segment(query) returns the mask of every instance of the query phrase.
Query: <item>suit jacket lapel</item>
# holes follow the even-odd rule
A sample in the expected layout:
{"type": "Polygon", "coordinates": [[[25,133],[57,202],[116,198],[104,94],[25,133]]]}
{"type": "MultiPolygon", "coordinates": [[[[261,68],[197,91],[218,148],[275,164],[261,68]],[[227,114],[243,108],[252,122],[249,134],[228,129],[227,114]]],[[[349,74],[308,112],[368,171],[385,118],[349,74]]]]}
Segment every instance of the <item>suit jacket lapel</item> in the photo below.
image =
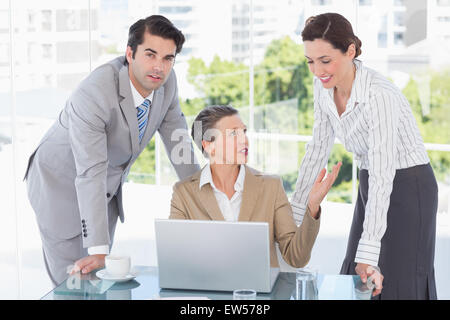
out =
{"type": "Polygon", "coordinates": [[[198,172],[192,176],[192,183],[193,183],[192,187],[194,192],[198,192],[199,197],[202,204],[205,208],[208,214],[212,220],[216,220],[223,221],[225,220],[223,215],[219,207],[211,185],[207,184],[203,185],[199,191],[199,184],[201,173],[203,169],[198,172]]]}
{"type": "Polygon", "coordinates": [[[128,72],[128,66],[123,66],[119,73],[119,93],[123,99],[119,102],[120,106],[128,124],[130,131],[133,155],[138,154],[139,150],[139,137],[137,117],[137,112],[135,108],[130,86],[130,82],[128,72]]]}
{"type": "Polygon", "coordinates": [[[247,166],[245,166],[245,174],[244,189],[242,197],[241,207],[238,221],[250,221],[252,213],[256,206],[258,197],[262,186],[262,181],[258,176],[260,175],[247,166]]]}

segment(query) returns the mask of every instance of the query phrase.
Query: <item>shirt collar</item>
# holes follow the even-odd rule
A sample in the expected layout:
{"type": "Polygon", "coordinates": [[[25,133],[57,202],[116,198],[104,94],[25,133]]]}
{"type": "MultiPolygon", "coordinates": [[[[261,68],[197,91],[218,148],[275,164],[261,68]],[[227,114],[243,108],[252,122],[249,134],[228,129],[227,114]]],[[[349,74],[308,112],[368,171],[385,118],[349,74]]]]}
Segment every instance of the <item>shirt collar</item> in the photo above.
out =
{"type": "MultiPolygon", "coordinates": [[[[202,170],[200,178],[199,188],[201,189],[204,184],[210,183],[212,187],[214,190],[218,190],[214,184],[213,182],[210,165],[209,162],[202,170]]],[[[245,165],[240,165],[240,168],[238,176],[234,185],[234,188],[236,192],[242,192],[243,190],[245,178],[245,165]]]]}
{"type": "Polygon", "coordinates": [[[154,91],[153,91],[145,98],[143,98],[134,86],[130,78],[130,84],[134,105],[137,108],[139,106],[143,103],[145,99],[147,99],[151,102],[153,99],[154,91]]]}
{"type": "MultiPolygon", "coordinates": [[[[368,71],[363,66],[362,61],[358,60],[359,59],[354,59],[354,63],[356,68],[355,78],[352,85],[351,94],[349,100],[350,106],[354,106],[356,102],[357,103],[367,102],[368,98],[369,89],[368,87],[369,83],[367,83],[368,78],[368,71]]],[[[330,99],[334,102],[334,87],[329,89],[325,89],[328,94],[330,99]]]]}
{"type": "Polygon", "coordinates": [[[357,102],[358,103],[364,102],[365,83],[362,83],[362,74],[364,70],[362,67],[362,63],[360,60],[354,59],[354,63],[356,68],[355,77],[352,87],[352,91],[351,93],[350,100],[355,103],[350,104],[353,105],[357,102]]]}

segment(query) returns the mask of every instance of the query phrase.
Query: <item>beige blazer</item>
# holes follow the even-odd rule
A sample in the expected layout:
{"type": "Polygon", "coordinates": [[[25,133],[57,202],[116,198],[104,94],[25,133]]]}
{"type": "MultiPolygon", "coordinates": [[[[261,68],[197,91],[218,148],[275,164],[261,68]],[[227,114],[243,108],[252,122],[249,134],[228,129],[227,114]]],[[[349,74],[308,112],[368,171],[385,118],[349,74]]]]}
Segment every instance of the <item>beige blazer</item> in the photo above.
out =
{"type": "MultiPolygon", "coordinates": [[[[320,212],[317,220],[311,217],[308,207],[301,226],[297,227],[294,221],[290,204],[283,188],[281,179],[277,176],[263,174],[252,168],[246,166],[244,188],[240,212],[238,221],[268,222],[269,226],[270,248],[270,259],[271,267],[279,267],[275,246],[276,241],[279,245],[280,251],[285,261],[292,266],[297,268],[305,266],[310,259],[311,251],[318,233],[320,224],[320,212]]],[[[170,219],[217,220],[224,220],[213,191],[211,184],[205,184],[200,190],[199,182],[202,171],[198,171],[192,176],[182,180],[174,185],[171,206],[170,219]]]]}

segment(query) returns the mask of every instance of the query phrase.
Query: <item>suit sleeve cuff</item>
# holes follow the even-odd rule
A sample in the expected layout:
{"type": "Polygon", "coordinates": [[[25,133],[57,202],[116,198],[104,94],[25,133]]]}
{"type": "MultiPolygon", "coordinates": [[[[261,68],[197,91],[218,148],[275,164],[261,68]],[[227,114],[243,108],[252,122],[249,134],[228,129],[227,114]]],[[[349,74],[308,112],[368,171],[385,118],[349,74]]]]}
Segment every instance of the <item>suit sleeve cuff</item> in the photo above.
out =
{"type": "Polygon", "coordinates": [[[306,211],[306,205],[297,203],[293,201],[291,201],[291,205],[293,213],[293,217],[295,222],[297,225],[301,225],[306,211]]]}
{"type": "Polygon", "coordinates": [[[312,216],[312,211],[308,205],[307,208],[306,213],[314,220],[319,220],[321,216],[321,207],[319,204],[319,210],[318,208],[317,216],[315,217],[312,216]]]}
{"type": "Polygon", "coordinates": [[[100,254],[104,254],[108,255],[109,253],[109,245],[99,245],[101,246],[97,246],[89,247],[88,250],[88,254],[91,255],[100,254]]]}
{"type": "Polygon", "coordinates": [[[357,263],[362,263],[374,266],[378,266],[379,257],[380,253],[381,243],[380,241],[372,241],[361,239],[359,242],[356,254],[355,261],[357,263]]]}
{"type": "Polygon", "coordinates": [[[309,226],[310,227],[315,228],[320,226],[320,218],[321,208],[319,205],[319,212],[317,217],[316,218],[312,217],[309,207],[307,207],[302,224],[305,224],[309,226]]]}

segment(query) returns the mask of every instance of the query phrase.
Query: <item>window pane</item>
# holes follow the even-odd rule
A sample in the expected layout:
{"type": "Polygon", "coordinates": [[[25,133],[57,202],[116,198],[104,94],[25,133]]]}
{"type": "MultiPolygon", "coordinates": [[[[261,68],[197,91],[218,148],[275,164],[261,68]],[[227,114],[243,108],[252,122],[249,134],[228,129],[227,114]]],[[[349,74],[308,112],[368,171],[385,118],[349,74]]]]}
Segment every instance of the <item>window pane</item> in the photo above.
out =
{"type": "MultiPolygon", "coordinates": [[[[18,156],[16,160],[18,192],[17,199],[27,199],[26,184],[22,181],[29,157],[49,128],[57,118],[71,92],[88,73],[89,67],[88,1],[54,1],[38,2],[29,0],[14,1],[15,79],[17,123],[17,139],[16,146],[18,156]]],[[[17,201],[17,210],[19,215],[22,265],[22,298],[33,299],[39,298],[52,287],[46,272],[42,255],[41,242],[35,215],[28,201],[17,201]]],[[[95,1],[91,1],[92,10],[95,11],[95,1]]]]}
{"type": "Polygon", "coordinates": [[[450,6],[450,0],[437,0],[437,5],[440,6],[450,6]]]}
{"type": "Polygon", "coordinates": [[[401,32],[395,32],[394,35],[394,45],[403,46],[404,44],[404,34],[401,32]]]}
{"type": "Polygon", "coordinates": [[[274,39],[267,43],[263,60],[255,66],[255,75],[254,79],[255,87],[255,130],[260,131],[267,131],[276,133],[312,135],[313,105],[312,76],[307,66],[306,60],[303,53],[303,46],[296,43],[289,35],[285,37],[274,39]]]}
{"type": "Polygon", "coordinates": [[[359,12],[359,21],[369,21],[370,23],[359,24],[358,33],[363,44],[361,59],[369,66],[382,73],[394,82],[403,92],[410,103],[425,142],[447,144],[450,140],[450,134],[448,128],[450,124],[450,114],[445,111],[450,103],[447,85],[450,69],[448,57],[450,50],[450,22],[443,18],[447,16],[438,6],[421,2],[407,2],[401,4],[397,2],[390,8],[388,2],[380,3],[374,1],[374,7],[366,11],[361,8],[359,12]]]}
{"type": "Polygon", "coordinates": [[[362,6],[368,6],[372,5],[372,0],[359,0],[359,5],[362,6]]]}
{"type": "Polygon", "coordinates": [[[284,190],[289,198],[290,198],[295,189],[300,162],[304,155],[306,143],[294,139],[290,140],[281,139],[275,135],[271,134],[265,134],[260,132],[256,134],[250,145],[251,159],[250,157],[249,165],[263,172],[270,174],[276,174],[282,178],[284,190]]]}
{"type": "MultiPolygon", "coordinates": [[[[9,55],[9,20],[8,1],[0,1],[0,96],[2,102],[0,129],[0,176],[4,178],[0,184],[5,234],[0,235],[0,241],[12,245],[0,247],[0,272],[8,275],[6,288],[0,286],[0,297],[13,298],[18,295],[15,240],[14,182],[18,185],[17,204],[21,260],[23,298],[35,299],[51,288],[42,260],[41,244],[34,214],[28,203],[25,185],[21,180],[29,156],[45,132],[57,117],[70,93],[92,69],[125,53],[129,28],[132,23],[151,14],[163,14],[181,29],[186,39],[182,52],[177,56],[174,68],[177,75],[180,103],[190,128],[195,117],[204,107],[214,104],[230,104],[239,109],[242,120],[248,126],[253,125],[254,132],[249,132],[250,142],[249,165],[265,172],[280,175],[289,198],[295,188],[299,166],[305,152],[305,140],[312,134],[313,118],[313,99],[312,76],[305,61],[301,36],[305,20],[312,15],[327,12],[340,12],[353,24],[355,33],[363,42],[361,59],[366,65],[384,74],[400,88],[409,101],[425,143],[450,145],[450,64],[450,14],[446,9],[450,4],[448,0],[425,1],[379,0],[311,0],[303,1],[281,0],[184,1],[176,0],[122,0],[44,1],[14,0],[14,51],[16,111],[17,159],[13,159],[12,136],[12,116],[9,55]],[[16,182],[10,169],[14,163],[17,169],[16,182]]],[[[172,185],[178,180],[161,140],[157,134],[134,164],[123,190],[127,224],[118,224],[113,251],[131,254],[134,264],[156,265],[153,228],[153,218],[168,218],[172,185]],[[139,205],[143,197],[152,204],[149,210],[139,205]]],[[[343,165],[337,180],[326,198],[337,210],[324,210],[324,227],[329,213],[353,210],[347,203],[352,201],[352,157],[341,144],[335,144],[327,167],[342,161],[343,165]]],[[[449,210],[450,188],[450,151],[428,151],[439,185],[439,201],[438,228],[450,226],[449,210]]],[[[448,259],[439,249],[438,239],[436,254],[436,278],[445,273],[448,259]]],[[[329,246],[319,246],[313,255],[330,257],[329,246]]],[[[201,165],[207,163],[198,148],[193,146],[201,165]]],[[[440,298],[450,296],[444,284],[440,289],[440,298]]],[[[320,237],[319,242],[334,232],[334,227],[320,237]]],[[[448,283],[448,278],[437,283],[448,283]]]]}
{"type": "Polygon", "coordinates": [[[19,299],[19,291],[18,268],[17,262],[16,221],[14,176],[14,158],[12,141],[13,127],[13,111],[11,103],[10,60],[10,40],[9,27],[10,19],[8,2],[2,0],[0,3],[0,99],[2,102],[0,109],[0,175],[2,178],[0,181],[0,198],[2,217],[2,231],[0,234],[0,267],[0,274],[4,275],[2,284],[0,287],[0,299],[19,299]]]}
{"type": "Polygon", "coordinates": [[[404,26],[405,21],[404,20],[404,16],[405,18],[404,12],[395,12],[394,15],[394,26],[404,26]]]}
{"type": "Polygon", "coordinates": [[[329,5],[333,2],[330,0],[313,0],[311,1],[312,5],[317,6],[324,6],[329,5]]]}
{"type": "Polygon", "coordinates": [[[328,171],[331,171],[333,166],[339,162],[343,162],[337,178],[333,186],[329,192],[327,196],[327,201],[335,202],[348,203],[352,203],[352,193],[353,189],[352,180],[352,164],[353,162],[351,153],[347,152],[342,144],[335,144],[330,155],[328,163],[328,171]]]}

